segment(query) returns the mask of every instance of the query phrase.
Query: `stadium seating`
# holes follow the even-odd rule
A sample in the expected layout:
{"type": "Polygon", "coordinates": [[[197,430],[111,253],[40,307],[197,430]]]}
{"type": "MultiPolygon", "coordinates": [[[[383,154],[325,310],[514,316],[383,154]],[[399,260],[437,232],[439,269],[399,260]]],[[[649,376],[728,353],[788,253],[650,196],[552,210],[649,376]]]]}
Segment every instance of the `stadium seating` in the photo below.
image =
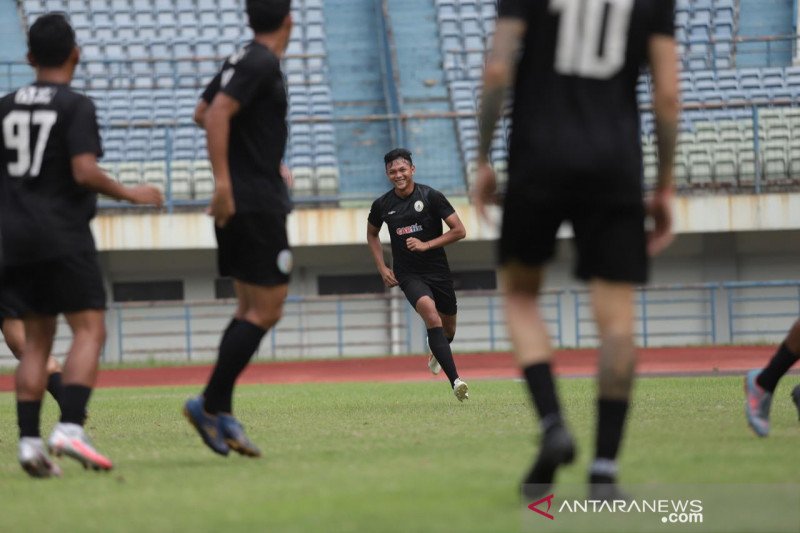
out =
{"type": "MultiPolygon", "coordinates": [[[[48,10],[67,12],[81,40],[83,59],[74,84],[96,100],[106,152],[104,162],[122,181],[160,183],[171,180],[173,200],[206,199],[214,184],[205,156],[205,135],[189,122],[201,88],[219,68],[220,61],[250,37],[240,0],[18,0],[28,23],[48,10]]],[[[681,86],[684,105],[676,169],[680,184],[691,187],[752,187],[757,175],[771,186],[800,181],[800,115],[794,105],[800,98],[800,67],[772,67],[762,64],[741,68],[738,62],[742,48],[733,40],[756,23],[740,20],[740,0],[676,0],[676,32],[682,60],[681,86]]],[[[295,171],[295,195],[301,197],[370,195],[385,182],[376,179],[374,165],[363,158],[364,149],[392,143],[387,120],[352,121],[353,116],[386,114],[382,76],[372,31],[338,30],[348,20],[372,24],[374,5],[372,1],[294,0],[293,7],[296,27],[283,66],[288,82],[290,137],[286,158],[295,171]]],[[[419,156],[425,179],[446,190],[466,188],[461,176],[471,177],[479,139],[476,116],[485,49],[495,29],[496,0],[410,0],[406,3],[389,2],[389,21],[410,29],[395,35],[400,97],[404,111],[427,113],[455,112],[456,119],[410,119],[405,122],[406,141],[419,156]],[[441,54],[420,54],[437,46],[441,54]]],[[[638,85],[637,96],[642,109],[642,132],[645,179],[652,184],[656,167],[650,80],[645,74],[638,85]]],[[[510,120],[504,117],[496,130],[490,157],[502,179],[505,175],[510,120]]]]}
{"type": "MultiPolygon", "coordinates": [[[[760,111],[759,134],[760,143],[753,143],[753,106],[770,107],[795,104],[800,96],[800,67],[735,69],[736,58],[732,41],[737,35],[738,4],[732,0],[678,0],[676,7],[676,36],[683,65],[681,84],[683,102],[688,108],[683,115],[676,165],[676,173],[680,184],[695,187],[713,186],[748,187],[753,185],[758,168],[763,179],[771,184],[794,183],[800,180],[800,128],[793,129],[800,110],[775,108],[760,111]]],[[[476,155],[478,139],[476,114],[479,100],[484,51],[492,35],[495,16],[495,3],[491,0],[435,0],[440,28],[440,43],[454,111],[465,114],[459,120],[460,143],[465,165],[469,168],[476,155]]],[[[655,179],[656,163],[652,114],[647,110],[651,104],[650,76],[643,76],[636,90],[642,108],[642,136],[646,184],[652,185],[655,179]]],[[[506,117],[495,133],[491,156],[494,166],[502,171],[506,166],[506,141],[511,127],[510,120],[506,117]]]]}
{"type": "MultiPolygon", "coordinates": [[[[159,182],[156,168],[166,169],[169,149],[179,171],[188,173],[188,183],[204,183],[207,178],[204,168],[193,163],[205,159],[205,137],[196,127],[188,126],[201,89],[219,69],[221,61],[251,37],[240,0],[192,0],[176,3],[170,0],[22,0],[28,24],[44,12],[62,11],[68,14],[81,44],[83,61],[76,74],[74,86],[85,90],[97,103],[99,120],[104,124],[105,161],[112,169],[125,160],[123,179],[131,179],[137,168],[139,181],[159,182]],[[151,162],[160,157],[157,165],[146,167],[151,162]]],[[[287,161],[301,178],[294,192],[299,196],[316,194],[321,179],[328,193],[338,191],[338,163],[335,149],[331,94],[326,65],[327,61],[321,0],[295,0],[293,16],[296,24],[283,66],[289,84],[290,132],[287,161]]],[[[206,191],[209,187],[182,187],[172,195],[176,199],[196,199],[198,190],[206,191]]],[[[160,182],[163,186],[167,175],[161,174],[160,182]]]]}

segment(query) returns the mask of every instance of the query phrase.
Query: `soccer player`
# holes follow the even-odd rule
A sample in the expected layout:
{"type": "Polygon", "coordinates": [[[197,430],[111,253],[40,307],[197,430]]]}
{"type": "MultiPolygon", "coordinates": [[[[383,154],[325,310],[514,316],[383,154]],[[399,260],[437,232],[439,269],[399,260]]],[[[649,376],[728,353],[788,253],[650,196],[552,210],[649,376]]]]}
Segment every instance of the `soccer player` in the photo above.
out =
{"type": "Polygon", "coordinates": [[[204,92],[195,112],[195,121],[206,130],[208,151],[216,184],[209,211],[215,221],[219,275],[233,277],[238,306],[221,339],[217,363],[203,393],[185,403],[184,414],[200,435],[204,443],[216,453],[226,456],[231,449],[245,456],[259,457],[262,453],[247,437],[240,422],[233,416],[232,399],[235,382],[246,367],[267,331],[280,320],[287,292],[292,260],[286,229],[286,218],[291,208],[287,184],[289,179],[287,170],[281,163],[287,140],[287,96],[279,61],[286,49],[292,28],[289,0],[247,0],[246,7],[250,25],[255,35],[252,41],[228,59],[204,92]]]}
{"type": "MultiPolygon", "coordinates": [[[[7,345],[16,359],[20,360],[25,341],[25,337],[24,324],[22,320],[14,317],[14,313],[0,302],[0,330],[7,345]]],[[[47,390],[59,404],[62,390],[62,376],[60,363],[52,355],[47,358],[47,390]]]]}
{"type": "Polygon", "coordinates": [[[91,100],[69,88],[80,55],[73,30],[62,14],[46,14],[35,20],[28,33],[28,60],[35,70],[35,82],[0,99],[0,119],[2,123],[2,151],[0,165],[1,223],[3,234],[4,300],[24,322],[25,341],[15,379],[20,440],[18,461],[31,476],[44,477],[61,474],[59,469],[49,458],[40,435],[40,408],[47,378],[47,363],[55,335],[57,316],[63,313],[74,337],[64,365],[60,420],[47,440],[50,453],[71,456],[87,468],[111,470],[112,462],[93,448],[83,428],[86,407],[96,379],[99,356],[105,340],[104,312],[106,300],[95,244],[89,224],[96,211],[96,193],[138,204],[162,204],[162,194],[152,186],[125,187],[107,176],[96,163],[102,152],[94,104],[91,100]]]}
{"type": "Polygon", "coordinates": [[[431,355],[429,367],[433,373],[438,373],[439,365],[445,372],[459,402],[469,398],[467,383],[459,378],[450,346],[456,330],[457,303],[450,271],[444,247],[465,237],[466,231],[457,213],[443,194],[428,186],[414,182],[415,168],[410,151],[398,147],[384,155],[385,171],[394,188],[373,202],[368,218],[367,241],[378,271],[387,287],[399,286],[412,306],[424,321],[431,355]],[[385,265],[379,236],[380,228],[385,221],[388,227],[392,246],[393,270],[385,265]],[[450,229],[442,234],[442,219],[450,229]]]}
{"type": "MultiPolygon", "coordinates": [[[[766,437],[769,432],[769,416],[773,393],[779,381],[800,358],[800,318],[792,326],[785,339],[764,369],[755,369],[748,372],[745,378],[745,392],[746,396],[745,411],[748,422],[753,431],[760,437],[766,437]]],[[[791,394],[792,399],[800,414],[800,385],[796,385],[791,394]]]]}
{"type": "Polygon", "coordinates": [[[634,286],[648,280],[648,257],[662,250],[671,240],[672,170],[679,112],[677,63],[672,0],[614,0],[609,2],[500,0],[496,32],[484,73],[478,166],[473,198],[480,213],[495,192],[495,176],[488,159],[493,131],[509,86],[514,87],[508,183],[498,252],[506,298],[506,319],[518,363],[523,371],[540,420],[542,439],[538,457],[522,483],[526,496],[535,496],[549,489],[558,466],[574,461],[575,445],[562,416],[551,369],[553,350],[538,303],[546,263],[554,254],[557,230],[563,221],[571,222],[577,254],[576,277],[589,283],[594,316],[600,340],[595,458],[590,467],[591,496],[596,499],[611,499],[618,494],[616,462],[628,409],[635,365],[634,328],[634,286]],[[659,157],[657,186],[644,210],[642,184],[642,167],[636,85],[643,64],[650,64],[654,87],[653,101],[659,157]],[[646,212],[654,219],[649,236],[645,230],[646,212]]]}

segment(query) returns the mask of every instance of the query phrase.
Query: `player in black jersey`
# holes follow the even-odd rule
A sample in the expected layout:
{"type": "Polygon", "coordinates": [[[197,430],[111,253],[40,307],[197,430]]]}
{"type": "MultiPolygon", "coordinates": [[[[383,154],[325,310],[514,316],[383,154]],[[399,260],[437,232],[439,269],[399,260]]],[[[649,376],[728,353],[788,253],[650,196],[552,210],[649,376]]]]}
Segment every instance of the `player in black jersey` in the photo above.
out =
{"type": "Polygon", "coordinates": [[[438,373],[437,362],[446,373],[457,399],[461,402],[468,397],[468,386],[458,375],[450,346],[455,335],[457,306],[451,275],[444,247],[465,237],[466,231],[457,213],[443,194],[427,186],[414,181],[415,169],[410,151],[403,149],[395,149],[384,155],[385,171],[394,188],[373,202],[368,219],[367,240],[376,265],[386,286],[391,287],[399,285],[409,302],[425,322],[431,354],[429,366],[432,372],[438,373]],[[392,270],[385,265],[379,235],[380,228],[385,221],[388,227],[391,241],[393,264],[392,270]],[[450,229],[442,234],[442,219],[450,229]]]}
{"type": "Polygon", "coordinates": [[[19,461],[31,476],[47,477],[61,473],[48,457],[40,436],[39,415],[47,376],[46,367],[55,334],[57,316],[63,313],[74,336],[64,367],[60,418],[47,443],[52,454],[65,454],[94,469],[110,470],[112,462],[94,449],[83,430],[86,406],[96,379],[98,361],[105,339],[105,291],[89,221],[95,216],[97,193],[138,204],[162,204],[162,194],[151,186],[125,187],[105,174],[96,163],[102,152],[94,104],[89,98],[71,90],[69,85],[80,56],[72,29],[62,14],[49,14],[41,17],[30,27],[28,60],[36,72],[36,81],[0,99],[0,120],[2,124],[2,152],[0,156],[0,193],[2,197],[0,224],[3,236],[3,301],[24,321],[25,343],[15,377],[20,438],[19,461]]]}
{"type": "Polygon", "coordinates": [[[551,371],[552,347],[537,304],[544,266],[554,253],[556,233],[563,220],[571,222],[577,254],[576,276],[590,284],[592,305],[600,339],[598,416],[595,457],[589,475],[592,499],[608,499],[618,495],[616,459],[626,418],[635,364],[633,286],[647,280],[648,255],[657,253],[671,242],[672,167],[678,121],[678,82],[672,0],[501,0],[494,41],[485,70],[481,111],[478,171],[473,195],[480,213],[495,191],[495,177],[488,160],[493,130],[509,86],[514,88],[508,186],[505,198],[499,255],[506,294],[506,318],[518,361],[523,370],[542,425],[542,442],[537,459],[522,485],[528,497],[547,493],[558,466],[573,461],[575,446],[562,418],[551,371]],[[642,186],[642,167],[636,85],[641,67],[648,62],[652,70],[659,157],[658,184],[644,209],[642,186]],[[653,231],[645,233],[645,213],[653,218],[653,231]]]}
{"type": "Polygon", "coordinates": [[[253,40],[227,60],[204,92],[195,112],[195,121],[206,130],[208,151],[216,185],[208,213],[214,218],[218,248],[219,275],[232,277],[239,305],[221,340],[217,363],[202,395],[187,401],[183,413],[197,430],[206,445],[218,454],[227,455],[231,448],[244,456],[257,457],[262,453],[248,438],[239,422],[232,414],[232,397],[236,379],[246,367],[267,331],[281,318],[293,260],[286,232],[286,218],[291,208],[288,192],[288,173],[281,163],[286,145],[288,132],[286,117],[288,105],[280,61],[289,41],[292,25],[289,0],[247,0],[246,7],[250,25],[255,35],[253,40]]]}

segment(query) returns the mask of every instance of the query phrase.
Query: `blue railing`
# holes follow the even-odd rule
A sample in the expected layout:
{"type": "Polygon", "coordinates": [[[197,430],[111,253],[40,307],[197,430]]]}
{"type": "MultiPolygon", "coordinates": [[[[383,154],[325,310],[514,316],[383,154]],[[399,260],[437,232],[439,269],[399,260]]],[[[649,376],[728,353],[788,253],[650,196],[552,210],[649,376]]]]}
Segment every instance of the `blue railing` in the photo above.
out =
{"type": "MultiPolygon", "coordinates": [[[[779,343],[800,314],[800,280],[764,282],[732,282],[652,286],[636,290],[637,341],[643,347],[699,345],[779,343]]],[[[329,297],[289,297],[284,316],[263,342],[257,357],[264,359],[284,359],[374,356],[425,352],[425,326],[401,294],[329,297]]],[[[106,363],[130,363],[177,360],[208,361],[215,357],[220,335],[236,307],[233,299],[197,302],[157,302],[111,305],[107,314],[108,337],[103,358],[106,363]]],[[[473,351],[506,351],[511,349],[505,323],[502,294],[496,291],[459,291],[458,329],[453,349],[461,353],[473,351]]],[[[541,298],[542,313],[556,347],[594,347],[599,341],[592,319],[588,291],[584,289],[545,290],[541,298]]],[[[66,324],[60,323],[54,354],[63,355],[68,348],[70,338],[66,324]]],[[[0,351],[0,364],[11,362],[10,354],[0,351]]]]}
{"type": "MultiPolygon", "coordinates": [[[[717,284],[685,285],[650,286],[637,289],[635,298],[637,335],[639,344],[646,347],[656,344],[669,343],[669,339],[680,339],[679,344],[714,344],[718,343],[717,318],[717,296],[723,285],[717,284]]],[[[575,315],[575,332],[576,346],[595,345],[599,339],[594,325],[589,292],[585,290],[574,290],[573,296],[575,315]]]]}

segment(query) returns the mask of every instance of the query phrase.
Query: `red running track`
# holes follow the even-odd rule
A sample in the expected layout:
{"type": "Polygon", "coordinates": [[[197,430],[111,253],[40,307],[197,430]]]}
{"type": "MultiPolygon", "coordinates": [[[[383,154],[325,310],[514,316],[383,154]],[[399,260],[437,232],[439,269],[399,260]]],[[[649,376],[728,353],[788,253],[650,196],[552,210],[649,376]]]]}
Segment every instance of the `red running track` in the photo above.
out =
{"type": "MultiPolygon", "coordinates": [[[[377,358],[271,362],[258,362],[250,365],[239,382],[251,384],[286,383],[387,381],[398,382],[443,379],[442,375],[435,377],[428,372],[425,357],[420,355],[377,358]]],[[[764,365],[776,348],[768,346],[715,346],[711,347],[641,349],[639,355],[638,374],[651,376],[735,374],[764,365]]],[[[129,387],[203,385],[210,374],[211,365],[132,369],[112,369],[101,371],[97,387],[129,387]]],[[[518,377],[519,372],[510,353],[481,353],[461,356],[456,355],[459,372],[465,379],[506,379],[518,377]]],[[[597,355],[595,349],[561,350],[556,353],[555,364],[556,374],[563,376],[590,376],[594,374],[597,355]]],[[[13,391],[13,375],[1,375],[0,380],[0,391],[13,391]]]]}

